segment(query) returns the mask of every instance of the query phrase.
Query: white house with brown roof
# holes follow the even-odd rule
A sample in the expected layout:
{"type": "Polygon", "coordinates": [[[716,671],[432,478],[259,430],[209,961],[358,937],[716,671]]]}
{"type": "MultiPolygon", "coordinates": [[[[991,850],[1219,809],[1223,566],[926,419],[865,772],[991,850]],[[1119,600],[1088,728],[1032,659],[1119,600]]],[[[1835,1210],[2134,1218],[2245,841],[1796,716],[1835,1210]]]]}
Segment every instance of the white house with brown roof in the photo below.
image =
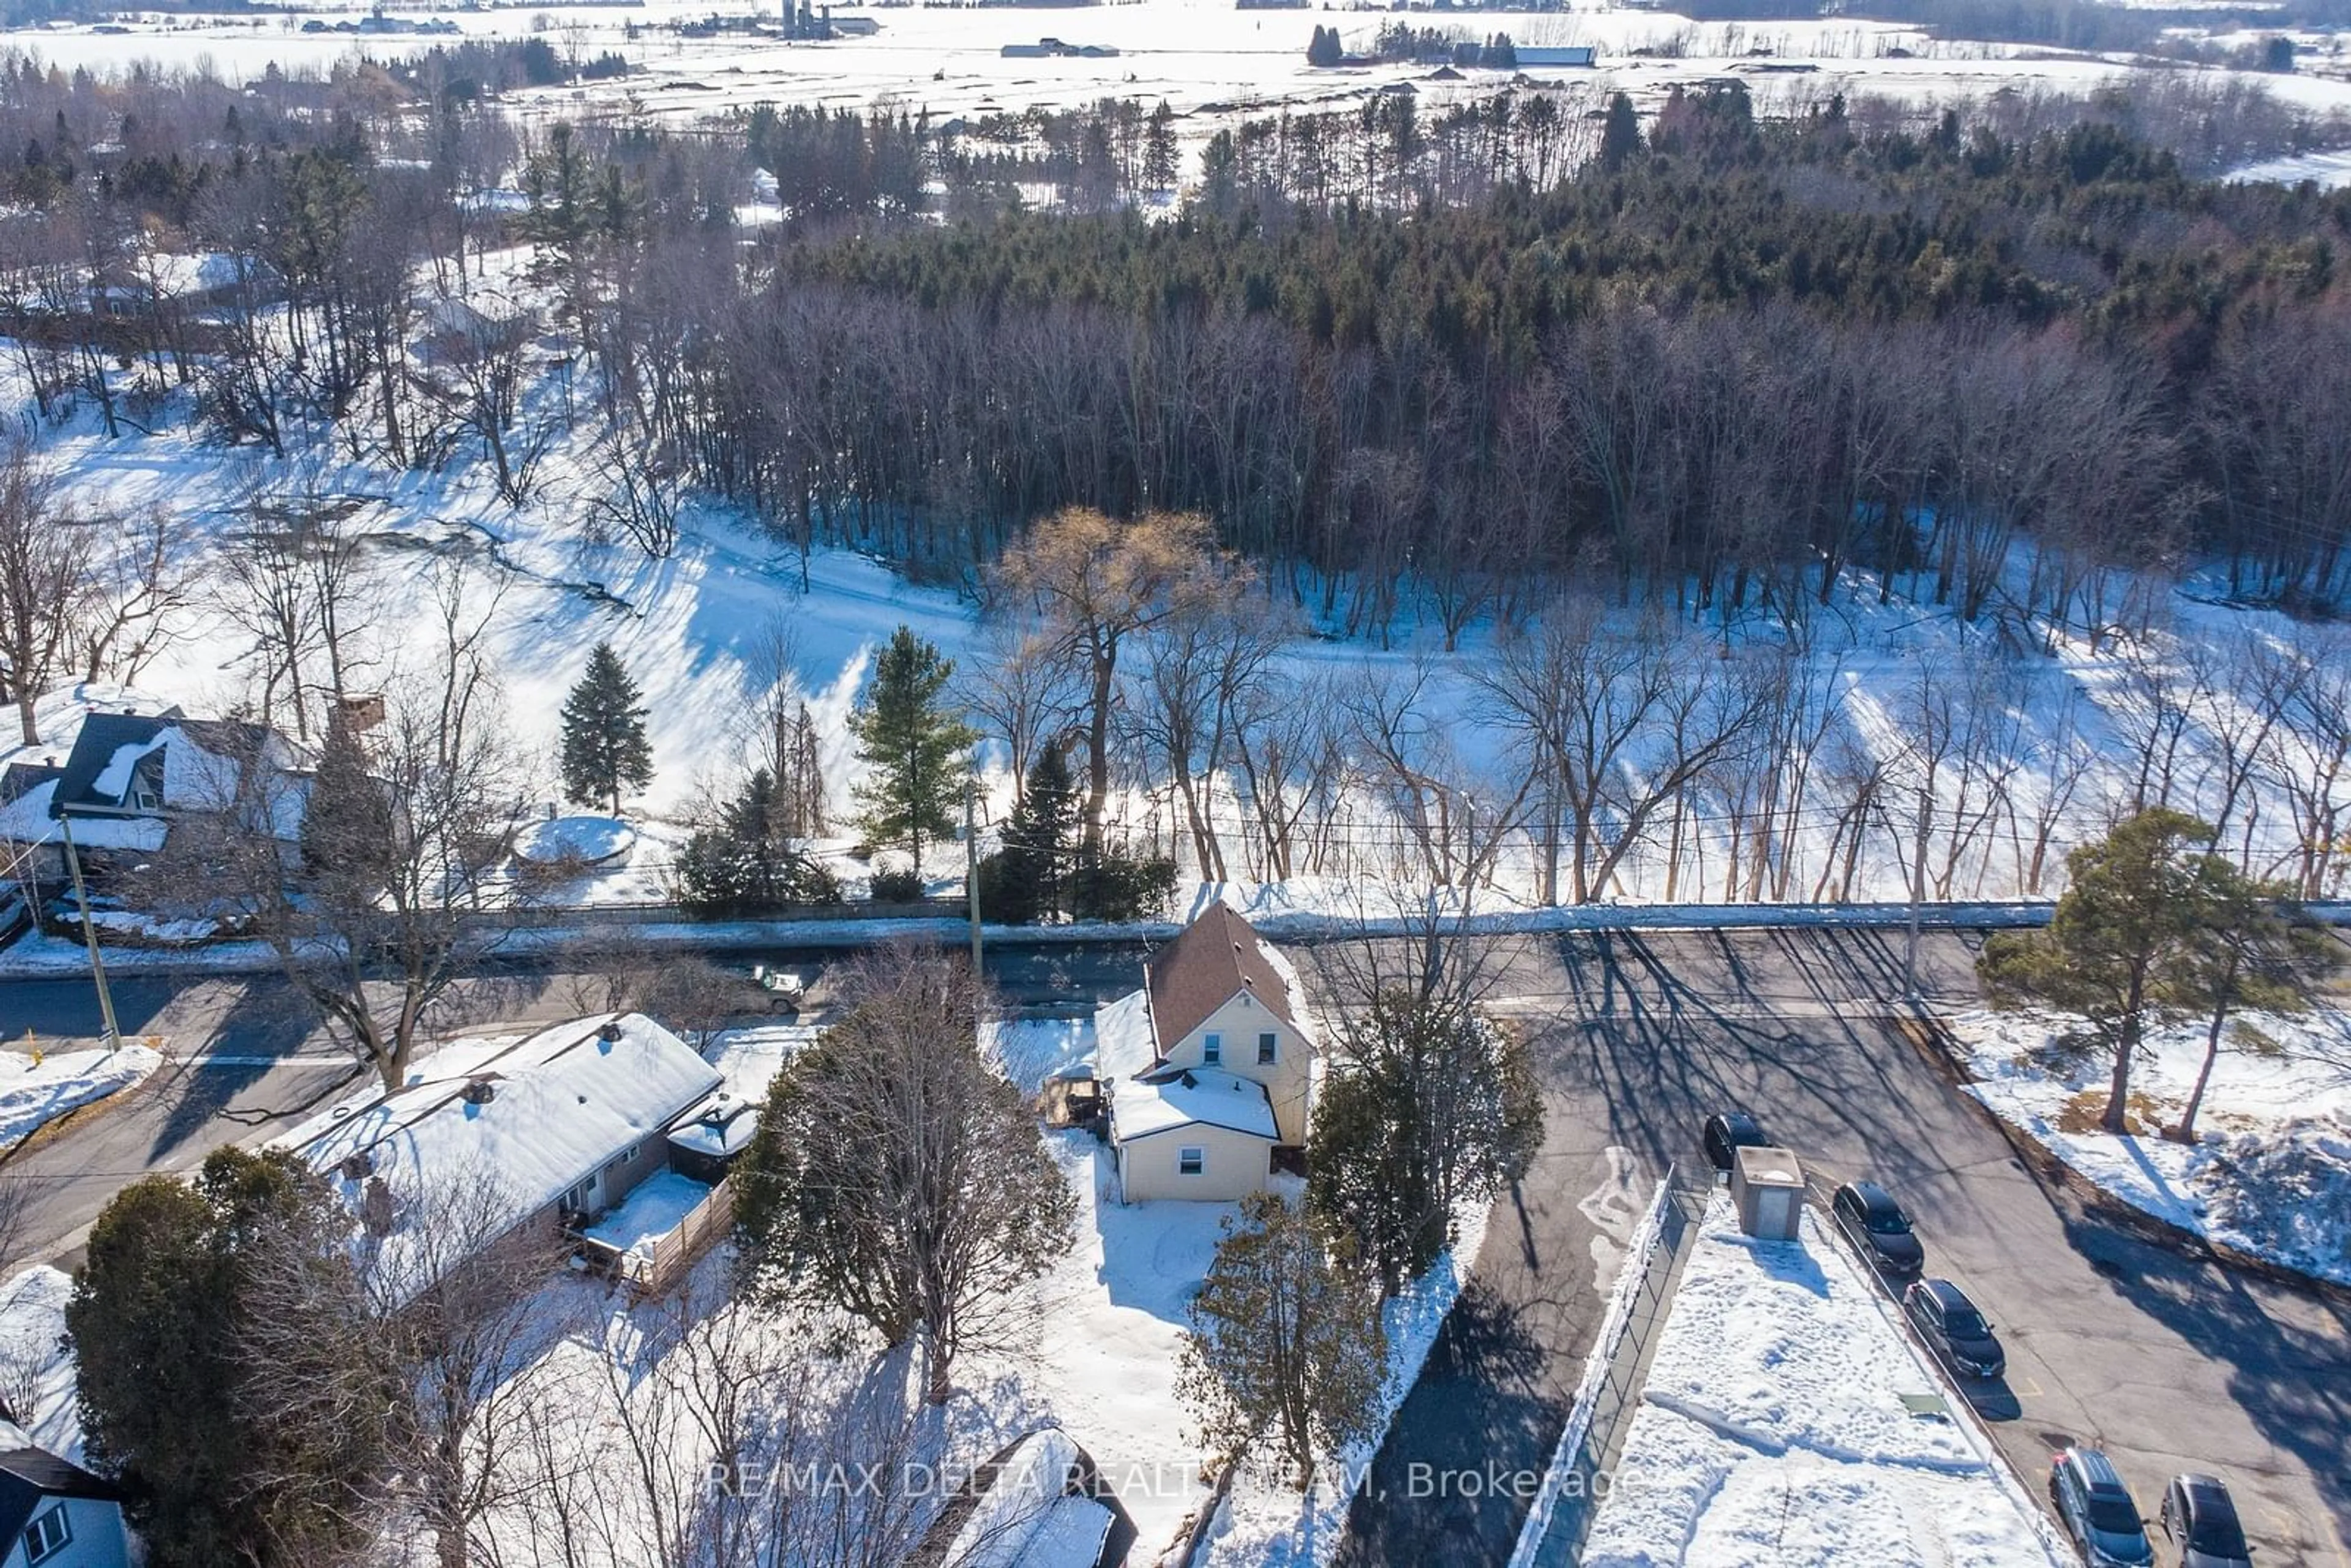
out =
{"type": "Polygon", "coordinates": [[[1313,1046],[1290,970],[1238,914],[1218,902],[1146,962],[1144,987],[1097,1010],[1096,1069],[1109,1099],[1111,1136],[1126,1202],[1169,1198],[1228,1201],[1266,1187],[1278,1150],[1303,1147],[1311,1107],[1313,1046]]]}

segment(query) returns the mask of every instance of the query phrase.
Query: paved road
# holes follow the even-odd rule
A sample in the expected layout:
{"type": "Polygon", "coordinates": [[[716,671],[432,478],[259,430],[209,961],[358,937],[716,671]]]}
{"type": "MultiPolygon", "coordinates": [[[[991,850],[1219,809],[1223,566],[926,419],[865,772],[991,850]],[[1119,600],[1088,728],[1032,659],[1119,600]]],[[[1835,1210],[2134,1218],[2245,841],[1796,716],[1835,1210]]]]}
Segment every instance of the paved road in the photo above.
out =
{"type": "MultiPolygon", "coordinates": [[[[83,1114],[72,1124],[0,1164],[27,1192],[27,1213],[12,1250],[16,1258],[71,1260],[88,1227],[119,1188],[146,1173],[190,1171],[214,1148],[284,1129],[359,1077],[347,1056],[304,1016],[302,1006],[280,977],[262,975],[190,980],[128,979],[111,987],[124,1038],[160,1037],[174,1060],[134,1092],[83,1114]]],[[[450,1039],[485,1022],[549,1022],[590,1010],[595,977],[524,963],[459,982],[429,1021],[434,1035],[450,1039]]],[[[1137,944],[1077,947],[1006,947],[987,954],[989,974],[1008,1003],[1023,1006],[1074,1004],[1133,988],[1143,950],[1137,944]]],[[[22,1049],[27,1030],[48,1050],[99,1042],[101,1028],[90,983],[80,978],[0,981],[0,1046],[22,1049]]],[[[754,961],[793,967],[815,977],[811,1006],[825,1001],[824,970],[840,953],[780,952],[729,956],[728,966],[745,969],[754,961]]]]}
{"type": "MultiPolygon", "coordinates": [[[[1354,1514],[1343,1562],[1357,1564],[1502,1560],[1525,1509],[1517,1498],[1403,1498],[1415,1463],[1437,1472],[1542,1465],[1598,1321],[1623,1209],[1618,1176],[1630,1161],[1637,1193],[1671,1162],[1696,1158],[1695,1130],[1711,1109],[1743,1103],[1831,1180],[1869,1175],[1891,1184],[1917,1217],[1931,1264],[1974,1293],[2009,1345],[2011,1376],[1979,1401],[2009,1458],[2036,1477],[2053,1448],[2075,1439],[2106,1446],[2147,1509],[2167,1476],[2191,1466],[2223,1473],[2235,1488],[2264,1563],[2351,1568],[2351,1312],[2343,1298],[2269,1284],[2147,1243],[2026,1168],[1991,1120],[1951,1086],[1938,1054],[1907,1034],[1883,999],[1902,995],[1900,938],[1894,933],[1751,933],[1583,935],[1526,953],[1510,974],[1510,1007],[1535,1030],[1549,1112],[1547,1147],[1521,1193],[1496,1212],[1465,1305],[1441,1338],[1354,1514]]],[[[1923,974],[1928,994],[1960,1003],[1972,999],[1970,945],[1953,936],[1929,939],[1923,974]]]]}

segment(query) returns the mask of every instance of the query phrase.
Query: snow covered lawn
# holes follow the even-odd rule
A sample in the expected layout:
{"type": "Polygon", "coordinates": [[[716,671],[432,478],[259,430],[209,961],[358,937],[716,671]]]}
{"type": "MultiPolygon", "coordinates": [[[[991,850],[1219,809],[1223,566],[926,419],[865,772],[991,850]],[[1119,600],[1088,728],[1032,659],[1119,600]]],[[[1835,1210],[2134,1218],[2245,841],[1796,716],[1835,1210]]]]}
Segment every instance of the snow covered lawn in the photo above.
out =
{"type": "Polygon", "coordinates": [[[162,1059],[155,1050],[143,1045],[125,1045],[112,1052],[98,1050],[71,1051],[36,1058],[13,1051],[0,1052],[0,1150],[12,1148],[53,1119],[141,1082],[160,1066],[162,1059]]]}
{"type": "Polygon", "coordinates": [[[1906,1564],[1992,1568],[2066,1563],[2045,1521],[1973,1425],[1909,1414],[1900,1396],[1942,1392],[1940,1381],[1895,1324],[1889,1305],[1805,1210],[1801,1241],[1763,1243],[1740,1235],[1728,1194],[1718,1194],[1705,1218],[1663,1332],[1630,1436],[1582,1560],[1589,1568],[1895,1568],[1906,1564]]]}
{"type": "Polygon", "coordinates": [[[71,1279],[57,1269],[44,1265],[27,1269],[0,1287],[0,1398],[16,1416],[18,1425],[39,1445],[77,1463],[83,1458],[75,1361],[65,1343],[65,1307],[72,1293],[71,1279]]]}
{"type": "Polygon", "coordinates": [[[2099,1187],[2167,1223],[2231,1248],[2321,1278],[2351,1283],[2351,1015],[2327,1009],[2299,1018],[2248,1013],[2231,1027],[2236,1043],[2223,1046],[2198,1121],[2199,1143],[2189,1147],[2161,1137],[2161,1128],[2177,1121],[2201,1061],[2206,1029],[2199,1023],[2156,1031],[2134,1071],[2133,1118],[2139,1135],[2117,1137],[2096,1129],[2108,1071],[2094,1058],[2070,1060],[2053,1048],[2078,1021],[2039,1012],[1970,1011],[1947,1020],[1975,1077],[1970,1092],[2099,1187]]]}

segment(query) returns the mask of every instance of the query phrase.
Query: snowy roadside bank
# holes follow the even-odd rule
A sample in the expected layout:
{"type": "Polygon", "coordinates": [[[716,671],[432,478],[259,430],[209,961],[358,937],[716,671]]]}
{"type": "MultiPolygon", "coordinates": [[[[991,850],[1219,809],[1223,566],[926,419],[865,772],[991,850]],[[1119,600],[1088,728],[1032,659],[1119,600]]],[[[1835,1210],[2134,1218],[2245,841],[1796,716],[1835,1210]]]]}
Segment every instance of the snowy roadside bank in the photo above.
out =
{"type": "Polygon", "coordinates": [[[146,1045],[125,1045],[112,1052],[92,1050],[31,1057],[13,1051],[0,1053],[0,1153],[12,1149],[53,1120],[141,1082],[162,1063],[159,1052],[146,1045]]]}
{"type": "MultiPolygon", "coordinates": [[[[623,934],[632,946],[713,952],[860,948],[904,940],[959,942],[968,939],[969,925],[951,918],[833,919],[710,922],[595,922],[514,932],[481,946],[501,957],[546,956],[588,936],[623,934]]],[[[1480,935],[1541,935],[1583,931],[1726,929],[1759,927],[1900,928],[1911,918],[1907,904],[1609,904],[1439,914],[1446,925],[1480,935]]],[[[1408,936],[1426,928],[1427,915],[1374,915],[1286,907],[1252,888],[1206,886],[1186,906],[1187,917],[1222,895],[1270,940],[1307,944],[1362,937],[1408,936]]],[[[125,951],[107,955],[108,973],[127,977],[267,972],[279,963],[266,944],[246,940],[176,953],[125,951]]],[[[983,925],[983,939],[990,946],[1046,946],[1166,941],[1187,922],[1171,921],[1048,926],[983,925]]],[[[1983,902],[1926,905],[1920,924],[1933,930],[2030,927],[2045,924],[2053,904],[1983,902]]],[[[88,959],[80,945],[44,935],[29,935],[0,954],[0,979],[86,973],[88,959]]],[[[2312,906],[2320,918],[2351,924],[2351,904],[2312,906]]]]}
{"type": "Polygon", "coordinates": [[[2329,1009],[2296,1018],[2250,1012],[2236,1020],[2213,1068],[2192,1146],[2160,1135],[2179,1119],[2202,1062],[2206,1028],[2194,1023],[2154,1031],[2134,1071],[2131,1136],[2107,1134],[2096,1124],[2105,1096],[2106,1068],[2095,1060],[2066,1051],[2064,1041],[2080,1021],[2042,1012],[1970,1011],[1946,1020],[1980,1103],[2105,1193],[2173,1228],[2251,1258],[2337,1284],[2351,1284],[2351,1015],[2329,1009]]]}

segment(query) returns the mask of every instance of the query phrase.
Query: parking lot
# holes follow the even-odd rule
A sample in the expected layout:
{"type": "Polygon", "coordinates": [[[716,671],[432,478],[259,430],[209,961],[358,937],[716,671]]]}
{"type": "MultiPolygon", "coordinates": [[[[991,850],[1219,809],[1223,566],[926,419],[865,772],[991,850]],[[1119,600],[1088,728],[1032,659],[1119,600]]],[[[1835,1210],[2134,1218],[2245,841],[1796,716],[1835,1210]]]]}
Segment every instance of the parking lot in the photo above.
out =
{"type": "MultiPolygon", "coordinates": [[[[1530,948],[1511,968],[1499,1006],[1531,1032],[1546,1085],[1550,1137],[1538,1168],[1490,1226],[1479,1273],[1490,1289],[1479,1318],[1453,1326],[1431,1365],[1460,1386],[1410,1402],[1394,1446],[1426,1464],[1475,1443],[1534,1450],[1535,1408],[1554,1423],[1597,1321],[1586,1301],[1607,1283],[1608,1214],[1586,1195],[1596,1176],[1631,1162],[1635,1189],[1675,1162],[1698,1160],[1698,1130],[1711,1111],[1744,1104],[1825,1184],[1867,1176],[1890,1186],[1916,1218],[1931,1273],[1953,1278],[1981,1305],[2008,1350],[2007,1377],[1975,1390],[1999,1443],[2036,1489],[2055,1448],[2074,1441],[2107,1448],[2150,1519],[2171,1474],[2210,1469],[2232,1486],[2260,1563],[2351,1568],[2351,1298],[2267,1281],[2154,1243],[2021,1160],[1995,1124],[1957,1089],[1931,1040],[1907,1018],[1899,933],[1777,932],[1578,935],[1530,948]],[[1498,1430],[1489,1413],[1514,1401],[1478,1397],[1479,1378],[1510,1377],[1525,1419],[1498,1430]],[[1547,1370],[1499,1372],[1503,1340],[1549,1357],[1547,1370]]],[[[1515,1532],[1514,1511],[1489,1503],[1474,1511],[1358,1510],[1349,1562],[1401,1562],[1438,1544],[1495,1546],[1515,1532]]],[[[1945,1006],[1974,1005],[1971,944],[1930,936],[1920,966],[1924,991],[1945,1006]]]]}

